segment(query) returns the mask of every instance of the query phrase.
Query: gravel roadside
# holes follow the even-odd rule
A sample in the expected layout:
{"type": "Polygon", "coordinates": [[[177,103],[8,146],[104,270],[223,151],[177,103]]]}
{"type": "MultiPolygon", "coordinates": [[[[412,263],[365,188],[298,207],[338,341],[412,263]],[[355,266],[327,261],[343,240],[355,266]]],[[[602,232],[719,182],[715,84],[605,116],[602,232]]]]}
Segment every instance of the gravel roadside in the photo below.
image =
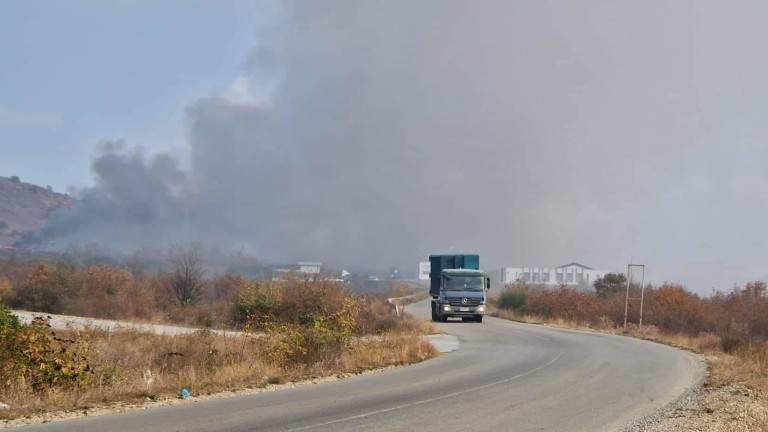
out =
{"type": "MultiPolygon", "coordinates": [[[[730,382],[720,379],[713,379],[708,372],[699,384],[684,394],[674,403],[626,427],[622,432],[686,432],[690,431],[703,432],[723,432],[764,431],[768,430],[768,396],[751,389],[742,383],[730,382]]],[[[721,361],[725,354],[704,354],[707,364],[721,361]]]]}
{"type": "MultiPolygon", "coordinates": [[[[111,331],[127,330],[159,334],[162,335],[176,335],[193,334],[204,329],[198,328],[169,325],[139,323],[102,319],[52,314],[15,310],[11,312],[18,317],[23,323],[30,323],[34,318],[39,317],[47,319],[52,328],[57,329],[75,329],[96,328],[111,331]]],[[[234,331],[212,330],[208,330],[218,335],[227,336],[255,335],[253,333],[247,333],[234,331]]]]}

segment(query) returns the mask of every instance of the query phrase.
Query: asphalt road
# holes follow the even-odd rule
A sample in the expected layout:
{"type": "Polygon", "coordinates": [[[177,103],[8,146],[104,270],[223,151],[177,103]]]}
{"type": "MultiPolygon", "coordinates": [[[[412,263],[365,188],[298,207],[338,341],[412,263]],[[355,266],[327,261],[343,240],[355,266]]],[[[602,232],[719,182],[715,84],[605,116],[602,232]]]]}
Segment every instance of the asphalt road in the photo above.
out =
{"type": "MultiPolygon", "coordinates": [[[[30,431],[402,431],[428,430],[451,431],[594,431],[615,430],[670,402],[692,385],[700,373],[698,359],[692,354],[654,343],[617,336],[562,330],[486,318],[483,324],[454,321],[436,324],[439,329],[457,336],[461,343],[458,349],[441,357],[409,367],[322,384],[253,395],[203,401],[190,400],[184,404],[114,415],[65,421],[21,428],[30,431]]],[[[407,311],[426,317],[429,313],[427,301],[405,307],[407,311]]]]}

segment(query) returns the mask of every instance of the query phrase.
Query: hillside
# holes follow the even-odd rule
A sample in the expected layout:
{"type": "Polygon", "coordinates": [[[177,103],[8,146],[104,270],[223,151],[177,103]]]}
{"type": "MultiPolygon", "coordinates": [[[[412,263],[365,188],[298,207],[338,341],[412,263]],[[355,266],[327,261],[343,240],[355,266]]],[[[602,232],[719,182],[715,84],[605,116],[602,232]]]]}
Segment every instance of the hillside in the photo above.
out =
{"type": "Polygon", "coordinates": [[[45,226],[52,212],[58,208],[70,205],[74,200],[67,195],[54,192],[52,190],[31,184],[22,182],[16,177],[0,177],[0,247],[11,245],[27,233],[31,233],[41,229],[45,226]]]}

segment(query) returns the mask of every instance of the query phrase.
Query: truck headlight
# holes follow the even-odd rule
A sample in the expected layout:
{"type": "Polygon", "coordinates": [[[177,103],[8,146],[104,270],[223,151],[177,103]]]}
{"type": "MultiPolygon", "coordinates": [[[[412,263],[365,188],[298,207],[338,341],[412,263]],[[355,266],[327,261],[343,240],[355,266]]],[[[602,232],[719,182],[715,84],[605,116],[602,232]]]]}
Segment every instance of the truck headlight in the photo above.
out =
{"type": "Polygon", "coordinates": [[[479,305],[476,310],[478,312],[484,312],[485,308],[485,305],[479,305]]]}
{"type": "Polygon", "coordinates": [[[443,309],[443,311],[447,312],[451,312],[452,310],[450,305],[444,305],[442,309],[443,309]]]}

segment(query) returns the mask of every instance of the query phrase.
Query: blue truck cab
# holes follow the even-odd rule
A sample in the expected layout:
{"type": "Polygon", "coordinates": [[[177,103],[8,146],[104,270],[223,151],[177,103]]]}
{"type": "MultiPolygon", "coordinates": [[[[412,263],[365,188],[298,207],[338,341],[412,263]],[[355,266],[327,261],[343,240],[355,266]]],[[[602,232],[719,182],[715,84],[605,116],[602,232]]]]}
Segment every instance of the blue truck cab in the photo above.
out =
{"type": "Polygon", "coordinates": [[[460,318],[464,321],[482,322],[485,311],[487,297],[486,293],[490,286],[490,279],[479,267],[479,255],[473,254],[445,254],[443,255],[430,255],[430,287],[432,320],[446,322],[448,318],[460,318]]]}

